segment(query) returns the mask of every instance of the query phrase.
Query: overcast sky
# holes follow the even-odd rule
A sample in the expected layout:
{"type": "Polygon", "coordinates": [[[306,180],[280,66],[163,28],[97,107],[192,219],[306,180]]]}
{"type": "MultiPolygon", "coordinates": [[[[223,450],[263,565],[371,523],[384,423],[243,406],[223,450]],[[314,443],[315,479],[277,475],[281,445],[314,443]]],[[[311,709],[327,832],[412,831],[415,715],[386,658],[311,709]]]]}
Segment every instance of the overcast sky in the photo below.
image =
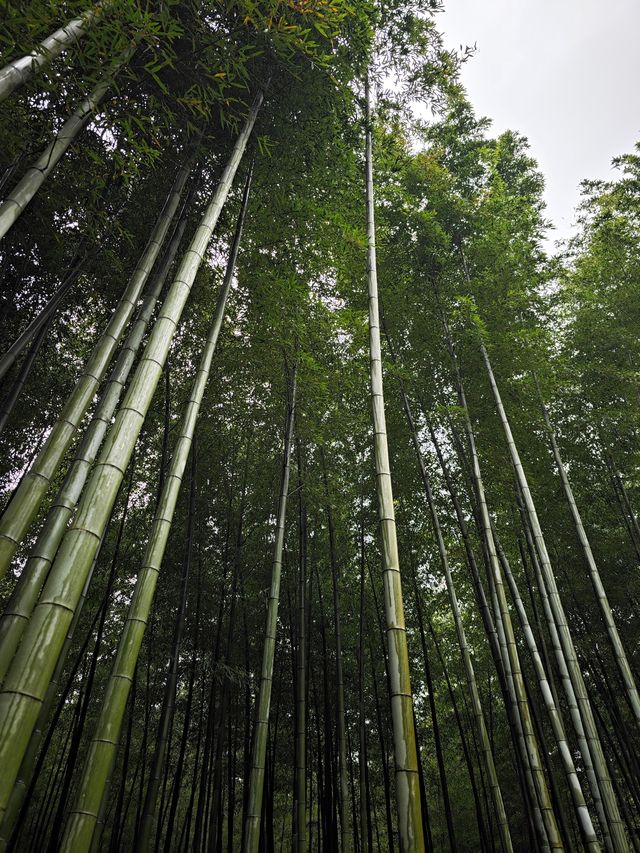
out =
{"type": "Polygon", "coordinates": [[[574,209],[579,200],[579,182],[584,178],[606,178],[612,176],[611,159],[618,154],[630,152],[640,137],[640,0],[446,0],[446,11],[436,18],[448,48],[477,44],[477,54],[464,66],[461,79],[478,114],[492,118],[494,133],[510,128],[526,135],[546,180],[547,215],[556,225],[554,240],[570,235],[574,209]]]}

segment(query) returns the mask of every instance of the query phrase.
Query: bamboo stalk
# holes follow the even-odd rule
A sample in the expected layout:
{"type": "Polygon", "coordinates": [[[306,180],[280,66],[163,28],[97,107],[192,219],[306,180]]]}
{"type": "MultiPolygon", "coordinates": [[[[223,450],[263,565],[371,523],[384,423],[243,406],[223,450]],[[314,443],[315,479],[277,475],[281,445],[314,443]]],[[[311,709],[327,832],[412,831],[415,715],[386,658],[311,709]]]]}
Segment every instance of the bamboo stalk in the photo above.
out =
{"type": "Polygon", "coordinates": [[[261,91],[256,98],[214,194],[179,268],[129,388],[79,506],[74,524],[68,532],[52,567],[39,604],[34,612],[0,694],[0,761],[3,771],[0,781],[0,811],[4,810],[66,633],[111,509],[160,378],[175,331],[246,146],[263,99],[261,91]]]}
{"type": "Polygon", "coordinates": [[[592,550],[580,515],[560,452],[556,437],[540,389],[537,378],[534,373],[534,378],[547,431],[565,496],[570,509],[578,537],[589,572],[594,591],[612,647],[616,661],[636,723],[640,726],[640,699],[637,688],[622,641],[620,637],[592,550]]]}
{"type": "Polygon", "coordinates": [[[264,794],[269,718],[274,667],[277,622],[279,605],[281,572],[283,555],[291,451],[295,418],[297,371],[294,365],[290,382],[289,398],[277,516],[271,583],[268,601],[259,690],[256,702],[256,713],[251,752],[251,763],[248,790],[248,799],[245,822],[244,853],[258,853],[259,848],[263,798],[264,794]]]}
{"type": "Polygon", "coordinates": [[[48,512],[43,526],[0,619],[0,684],[3,680],[27,623],[36,605],[40,592],[101,446],[139,350],[147,327],[180,244],[186,223],[184,217],[177,227],[143,302],[140,311],[125,340],[100,402],[86,431],[63,483],[48,512]]]}
{"type": "Polygon", "coordinates": [[[620,853],[626,853],[630,848],[600,741],[584,681],[551,564],[531,493],[502,401],[486,348],[481,342],[480,348],[497,409],[533,536],[534,547],[538,556],[551,607],[558,632],[562,651],[578,705],[594,767],[611,838],[607,838],[607,828],[603,827],[607,849],[620,853]]]}
{"type": "MultiPolygon", "coordinates": [[[[158,501],[151,533],[138,577],[93,737],[90,743],[83,772],[69,816],[61,845],[61,851],[90,851],[94,836],[118,747],[121,728],[130,688],[155,594],[155,590],[187,462],[191,449],[198,417],[225,312],[236,260],[249,184],[247,180],[241,216],[207,338],[182,420],[177,441],[158,501]]],[[[151,825],[149,821],[141,830],[136,849],[144,849],[150,839],[151,825]]]]}
{"type": "Polygon", "coordinates": [[[185,164],[179,170],[145,249],[117,306],[86,364],[72,392],[37,457],[23,478],[0,518],[0,577],[6,573],[14,554],[29,528],[66,452],[77,433],[79,427],[96,393],[134,311],[141,293],[159,253],[178,206],[180,198],[190,171],[190,164],[185,164]]]}
{"type": "Polygon", "coordinates": [[[385,415],[379,317],[374,214],[372,137],[369,83],[367,76],[366,85],[366,184],[368,263],[370,374],[373,413],[374,447],[379,514],[383,548],[384,603],[390,680],[390,695],[392,712],[399,836],[401,852],[406,853],[422,850],[425,845],[421,809],[417,750],[413,717],[413,706],[398,551],[385,415]]]}
{"type": "Polygon", "coordinates": [[[58,56],[81,39],[98,18],[111,4],[111,0],[103,0],[92,8],[87,10],[81,15],[65,24],[39,43],[37,47],[29,53],[10,62],[0,70],[0,103],[20,86],[24,84],[58,56]]]}
{"type": "Polygon", "coordinates": [[[6,198],[0,204],[0,240],[4,237],[27,207],[43,184],[92,116],[111,86],[115,76],[134,54],[135,46],[126,49],[115,64],[113,69],[101,79],[91,93],[83,99],[71,115],[66,120],[54,138],[27,170],[22,178],[6,198]]]}

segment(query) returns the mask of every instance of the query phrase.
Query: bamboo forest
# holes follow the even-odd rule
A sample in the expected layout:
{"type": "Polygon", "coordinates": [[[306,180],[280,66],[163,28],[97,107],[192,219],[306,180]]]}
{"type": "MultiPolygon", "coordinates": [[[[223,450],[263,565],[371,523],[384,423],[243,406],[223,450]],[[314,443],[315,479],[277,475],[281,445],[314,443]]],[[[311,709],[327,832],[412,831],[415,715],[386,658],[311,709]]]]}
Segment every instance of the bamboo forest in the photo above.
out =
{"type": "Polygon", "coordinates": [[[606,180],[584,178],[572,237],[553,243],[535,151],[518,128],[500,133],[474,107],[460,78],[475,49],[448,50],[440,25],[441,0],[3,0],[0,8],[0,851],[195,853],[376,853],[558,851],[640,853],[640,148],[619,153],[606,180]]]}

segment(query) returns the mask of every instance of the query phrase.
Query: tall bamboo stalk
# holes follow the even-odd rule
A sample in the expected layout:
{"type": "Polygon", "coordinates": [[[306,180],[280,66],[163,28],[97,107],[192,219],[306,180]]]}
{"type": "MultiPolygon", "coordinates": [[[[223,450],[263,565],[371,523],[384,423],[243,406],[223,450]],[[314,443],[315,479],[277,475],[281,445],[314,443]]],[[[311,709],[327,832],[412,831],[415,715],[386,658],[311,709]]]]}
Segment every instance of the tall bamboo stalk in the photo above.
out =
{"type": "Polygon", "coordinates": [[[558,630],[538,555],[536,551],[530,524],[519,492],[517,498],[529,554],[534,569],[538,591],[541,600],[559,676],[573,728],[578,742],[578,746],[602,831],[606,850],[612,850],[612,843],[597,776],[594,766],[582,718],[565,657],[563,653],[558,630]]]}
{"type": "MultiPolygon", "coordinates": [[[[62,851],[89,851],[115,759],[129,691],[154,598],[156,586],[187,462],[204,393],[224,316],[236,261],[250,183],[247,178],[240,216],[225,275],[187,405],[183,416],[177,441],[156,509],[151,533],[138,577],[94,734],[90,744],[74,805],[70,813],[61,846],[62,851]]],[[[143,828],[139,850],[149,840],[143,828]]]]}
{"type": "Polygon", "coordinates": [[[480,348],[518,484],[532,532],[534,545],[537,554],[564,656],[584,727],[609,828],[611,849],[617,853],[625,853],[630,849],[623,822],[600,741],[584,681],[549,557],[535,506],[501,398],[486,348],[481,342],[480,348]]]}
{"type": "MultiPolygon", "coordinates": [[[[424,486],[432,524],[455,625],[458,642],[463,660],[466,678],[471,700],[472,713],[477,732],[484,765],[487,773],[492,802],[498,824],[502,849],[511,853],[513,849],[507,818],[480,699],[473,665],[464,627],[444,539],[429,477],[425,466],[415,423],[406,392],[401,382],[401,394],[422,481],[424,486]]],[[[450,844],[455,850],[455,840],[450,844]]],[[[454,837],[450,828],[450,836],[454,837]]]]}
{"type": "Polygon", "coordinates": [[[259,691],[256,703],[256,712],[251,753],[251,765],[248,783],[248,800],[246,814],[243,853],[258,853],[263,801],[270,707],[274,666],[277,623],[279,605],[281,572],[283,555],[291,451],[295,418],[297,372],[295,364],[291,373],[282,467],[277,516],[271,583],[268,602],[259,691]]]}
{"type": "Polygon", "coordinates": [[[84,98],[68,119],[64,123],[51,142],[28,169],[22,178],[6,198],[0,204],[0,240],[5,236],[34,197],[42,185],[93,115],[112,84],[115,76],[133,55],[136,48],[132,47],[125,50],[110,72],[104,76],[89,95],[84,98]]]}
{"type": "Polygon", "coordinates": [[[534,373],[534,378],[547,431],[565,496],[568,503],[596,597],[605,626],[613,649],[614,655],[636,723],[640,725],[640,699],[637,688],[622,641],[620,637],[592,550],[580,515],[560,452],[555,433],[550,420],[548,412],[541,393],[537,378],[534,373]]]}
{"type": "Polygon", "coordinates": [[[499,557],[516,609],[525,639],[534,667],[540,690],[551,725],[565,773],[584,844],[586,849],[598,853],[601,849],[585,799],[579,778],[576,771],[570,744],[567,739],[560,711],[557,706],[526,610],[509,564],[497,538],[494,534],[499,557]]]}
{"type": "Polygon", "coordinates": [[[400,848],[403,853],[412,853],[424,849],[424,839],[421,810],[417,750],[413,717],[413,706],[395,520],[385,416],[378,297],[374,208],[372,137],[369,81],[366,77],[366,196],[367,218],[370,373],[373,414],[374,448],[379,514],[383,548],[383,567],[386,632],[390,677],[390,692],[394,738],[394,748],[400,848]]]}
{"type": "Polygon", "coordinates": [[[38,606],[34,612],[0,694],[0,763],[4,769],[0,782],[0,810],[4,811],[15,777],[70,622],[122,479],[155,392],[179,320],[245,149],[263,99],[261,91],[255,100],[218,185],[179,268],[129,388],[80,503],[74,524],[68,532],[52,567],[38,606]]]}
{"type": "Polygon", "coordinates": [[[295,798],[295,807],[293,833],[293,853],[307,853],[308,847],[306,789],[307,765],[307,742],[306,737],[307,715],[307,679],[306,675],[307,663],[306,645],[307,641],[306,621],[307,597],[307,515],[302,468],[302,453],[299,440],[297,443],[298,499],[299,567],[296,607],[297,642],[295,658],[296,675],[295,682],[295,798]]]}
{"type": "Polygon", "coordinates": [[[320,449],[325,493],[328,528],[332,584],[332,592],[336,654],[337,721],[338,739],[338,767],[340,791],[340,836],[342,853],[346,853],[353,848],[353,835],[349,804],[349,792],[347,758],[346,712],[345,706],[342,655],[342,637],[339,602],[338,575],[338,565],[335,538],[335,532],[324,449],[320,449]]]}
{"type": "Polygon", "coordinates": [[[158,800],[163,769],[168,759],[168,753],[170,729],[173,717],[178,679],[179,656],[185,625],[187,596],[193,552],[194,526],[196,507],[196,492],[197,456],[196,437],[194,433],[191,455],[191,480],[188,513],[186,545],[178,608],[174,630],[171,655],[154,749],[152,765],[143,810],[140,829],[134,843],[135,849],[141,853],[146,853],[150,846],[158,807],[158,800]]]}
{"type": "Polygon", "coordinates": [[[359,613],[358,675],[359,709],[359,753],[358,757],[359,777],[359,809],[360,847],[361,853],[368,853],[372,848],[372,839],[370,835],[370,811],[368,766],[367,757],[368,752],[365,711],[364,688],[365,679],[364,662],[365,600],[365,544],[363,511],[361,498],[360,510],[361,514],[359,539],[360,549],[360,580],[359,613]]]}
{"type": "Polygon", "coordinates": [[[127,381],[148,325],[183,236],[186,220],[183,216],[153,278],[138,315],[124,342],[99,404],[85,433],[64,481],[47,514],[45,522],[0,619],[0,684],[4,678],[23,632],[36,604],[41,590],[100,448],[127,381]]]}
{"type": "MultiPolygon", "coordinates": [[[[150,845],[157,808],[160,778],[165,760],[169,724],[175,699],[177,679],[178,652],[184,626],[184,611],[186,604],[186,593],[191,557],[193,534],[192,528],[195,497],[195,468],[193,468],[189,517],[190,533],[188,539],[187,555],[188,559],[185,563],[185,575],[183,581],[183,597],[174,640],[174,650],[164,698],[149,786],[146,794],[141,826],[135,844],[137,850],[146,851],[150,845]]],[[[251,185],[252,167],[250,168],[245,184],[241,205],[221,292],[213,321],[215,338],[213,344],[213,353],[222,322],[237,260],[251,185]]],[[[192,463],[195,467],[195,437],[192,463]]],[[[171,469],[168,476],[172,475],[171,469]]]]}
{"type": "Polygon", "coordinates": [[[67,49],[78,42],[86,33],[89,28],[110,4],[110,0],[103,0],[92,8],[87,10],[78,17],[73,19],[40,42],[36,48],[28,54],[10,62],[0,70],[0,103],[4,100],[17,88],[22,85],[67,49]]]}
{"type": "Polygon", "coordinates": [[[6,573],[13,555],[27,532],[67,450],[72,442],[105,374],[121,338],[136,308],[138,300],[158,255],[176,211],[191,168],[190,163],[186,163],[179,170],[146,247],[116,308],[98,341],[60,415],[38,455],[16,490],[0,519],[0,577],[6,573]]]}
{"type": "Polygon", "coordinates": [[[446,318],[442,312],[441,318],[456,380],[460,405],[462,409],[470,456],[472,474],[476,495],[481,530],[487,554],[489,574],[492,584],[491,590],[494,601],[494,616],[503,653],[508,685],[515,701],[516,723],[521,730],[520,736],[524,743],[523,763],[525,772],[533,786],[530,806],[533,812],[539,843],[542,849],[563,850],[563,845],[544,774],[527,696],[511,618],[508,607],[502,574],[495,545],[475,440],[457,357],[446,318]],[[538,819],[538,814],[542,821],[542,826],[538,819]]]}

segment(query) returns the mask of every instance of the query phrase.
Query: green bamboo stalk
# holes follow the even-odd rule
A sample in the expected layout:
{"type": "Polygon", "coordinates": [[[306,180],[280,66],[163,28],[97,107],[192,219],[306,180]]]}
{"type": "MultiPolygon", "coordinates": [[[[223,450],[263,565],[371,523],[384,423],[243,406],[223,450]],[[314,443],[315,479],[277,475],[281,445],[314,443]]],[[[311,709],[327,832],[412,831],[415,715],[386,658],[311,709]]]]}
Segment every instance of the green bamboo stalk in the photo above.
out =
{"type": "Polygon", "coordinates": [[[603,751],[584,681],[551,564],[546,545],[528,483],[510,427],[486,348],[481,342],[480,348],[518,484],[532,532],[535,549],[538,556],[551,607],[558,632],[563,655],[565,659],[583,723],[611,836],[611,850],[617,853],[626,853],[630,850],[627,837],[603,751]]]}
{"type": "MultiPolygon", "coordinates": [[[[157,582],[187,462],[192,445],[196,425],[220,331],[223,321],[237,256],[247,196],[245,193],[239,226],[230,254],[226,272],[186,409],[183,416],[177,441],[158,501],[150,537],[120,640],[116,657],[106,690],[95,731],[88,750],[83,772],[61,844],[61,851],[89,851],[98,838],[94,836],[117,752],[121,728],[140,649],[152,607],[157,582]]],[[[155,813],[154,803],[135,846],[137,850],[146,850],[149,844],[155,813]]]]}
{"type": "Polygon", "coordinates": [[[24,84],[58,56],[81,39],[89,28],[111,3],[110,0],[104,0],[92,8],[87,10],[78,17],[73,19],[40,42],[36,48],[28,54],[12,61],[0,69],[0,102],[6,99],[15,89],[24,84]]]}
{"type": "Polygon", "coordinates": [[[496,537],[498,553],[518,616],[538,681],[540,690],[551,725],[565,773],[584,844],[587,850],[598,853],[601,849],[575,766],[571,748],[566,736],[563,720],[555,701],[547,675],[527,613],[509,563],[496,537]]]}
{"type": "Polygon", "coordinates": [[[394,745],[399,837],[401,853],[412,853],[424,850],[424,839],[419,784],[418,761],[413,712],[413,706],[398,551],[385,415],[380,334],[375,237],[372,137],[369,82],[367,77],[366,84],[366,195],[367,217],[370,372],[373,415],[374,447],[378,501],[383,550],[384,602],[394,745]]]}
{"type": "Polygon", "coordinates": [[[573,493],[549,416],[540,389],[537,378],[534,373],[534,378],[547,431],[567,502],[569,506],[578,537],[589,572],[594,591],[613,650],[615,659],[627,694],[628,701],[637,724],[640,725],[640,699],[637,688],[622,641],[620,637],[592,550],[573,493]]]}
{"type": "Polygon", "coordinates": [[[126,64],[135,51],[135,47],[129,47],[121,56],[115,64],[113,69],[100,80],[92,92],[82,100],[70,117],[66,120],[49,145],[45,148],[37,159],[27,170],[23,177],[0,205],[0,240],[4,237],[17,220],[92,116],[112,84],[115,76],[122,66],[126,64]]]}
{"type": "Polygon", "coordinates": [[[291,451],[295,418],[297,373],[295,364],[291,374],[279,496],[271,582],[268,603],[259,690],[255,708],[256,713],[251,752],[251,762],[245,824],[243,853],[258,853],[259,848],[269,723],[269,716],[273,677],[278,612],[279,606],[281,573],[283,556],[291,451]]]}
{"type": "Polygon", "coordinates": [[[606,849],[613,850],[607,819],[602,800],[600,789],[582,719],[567,665],[562,649],[558,630],[530,528],[523,504],[518,493],[517,498],[523,522],[523,527],[528,549],[535,573],[537,586],[542,603],[552,648],[555,658],[573,729],[576,735],[581,756],[600,824],[606,849]]]}
{"type": "Polygon", "coordinates": [[[297,445],[299,554],[299,574],[296,587],[297,643],[295,659],[296,673],[295,696],[295,755],[296,759],[294,785],[295,795],[293,853],[307,853],[308,847],[306,789],[307,773],[307,742],[306,737],[307,715],[306,651],[307,635],[306,629],[307,579],[307,514],[302,471],[302,451],[298,440],[297,445]]]}
{"type": "MultiPolygon", "coordinates": [[[[186,597],[186,588],[190,563],[193,538],[193,508],[195,501],[195,471],[196,457],[195,438],[191,437],[194,443],[192,454],[191,492],[189,516],[188,559],[185,564],[181,610],[176,624],[173,655],[164,696],[161,717],[150,778],[145,800],[141,824],[134,848],[141,853],[146,853],[150,846],[158,807],[158,799],[161,777],[166,755],[169,727],[175,696],[178,672],[178,650],[184,628],[186,597]]],[[[252,168],[251,166],[246,181],[236,228],[221,292],[214,316],[211,335],[213,339],[211,354],[208,358],[208,371],[219,333],[236,264],[251,186],[252,168]]],[[[167,476],[172,477],[172,468],[167,476]]]]}
{"type": "Polygon", "coordinates": [[[463,661],[471,702],[472,715],[476,726],[482,757],[487,774],[492,803],[497,817],[502,849],[511,853],[513,849],[507,818],[480,699],[475,673],[467,640],[444,539],[429,477],[426,469],[415,423],[406,392],[401,382],[401,395],[426,495],[435,536],[457,634],[458,641],[463,661]]]}
{"type": "Polygon", "coordinates": [[[215,192],[179,268],[129,388],[83,496],[73,525],[68,532],[53,564],[46,584],[0,693],[0,766],[4,767],[0,780],[0,811],[4,810],[66,633],[123,477],[156,389],[179,320],[245,149],[263,99],[261,91],[254,102],[215,192]]]}
{"type": "MultiPolygon", "coordinates": [[[[40,769],[44,760],[45,732],[49,730],[47,738],[51,735],[51,725],[55,725],[55,720],[50,724],[50,719],[58,696],[60,680],[64,671],[68,655],[82,611],[85,605],[91,580],[104,543],[104,534],[96,553],[79,602],[67,632],[63,646],[41,707],[40,712],[26,751],[0,827],[0,853],[4,851],[6,846],[11,844],[23,812],[25,799],[33,792],[34,776],[40,769]]],[[[113,574],[118,557],[119,546],[126,521],[134,479],[135,465],[132,461],[126,498],[119,526],[116,548],[112,561],[111,572],[113,574]]],[[[76,663],[77,667],[83,656],[100,614],[98,610],[76,663]]]]}
{"type": "Polygon", "coordinates": [[[76,282],[89,256],[86,250],[83,255],[77,250],[71,268],[58,288],[41,311],[15,340],[0,358],[0,379],[1,381],[27,346],[38,334],[52,319],[58,307],[71,288],[76,282]]]}
{"type": "Polygon", "coordinates": [[[338,762],[340,793],[340,837],[342,853],[348,853],[353,847],[353,834],[349,803],[349,787],[348,780],[346,715],[342,658],[342,636],[340,614],[338,580],[338,564],[336,552],[335,535],[324,449],[320,448],[320,452],[322,464],[328,526],[332,583],[332,596],[336,653],[337,724],[338,742],[338,762]]]}
{"type": "Polygon", "coordinates": [[[180,244],[186,224],[186,217],[182,217],[151,283],[135,322],[127,335],[96,411],[86,431],[63,483],[48,512],[45,522],[0,619],[0,684],[2,683],[27,623],[37,603],[38,597],[103,441],[144,337],[145,332],[180,244]]]}
{"type": "Polygon", "coordinates": [[[31,791],[33,778],[41,759],[40,754],[47,729],[58,695],[59,686],[67,658],[84,605],[96,562],[95,558],[85,585],[81,598],[68,629],[60,655],[42,703],[41,709],[26,750],[0,826],[0,853],[3,853],[10,841],[20,819],[25,800],[31,791]]]}
{"type": "Polygon", "coordinates": [[[490,577],[492,581],[491,593],[494,604],[494,615],[504,659],[508,685],[515,704],[515,720],[525,747],[523,761],[525,773],[533,788],[530,792],[532,811],[539,843],[543,850],[560,850],[564,849],[543,770],[538,744],[536,738],[510,614],[508,607],[504,584],[493,535],[476,445],[457,357],[445,315],[441,312],[445,335],[455,375],[460,404],[463,411],[465,428],[471,459],[471,466],[477,501],[481,529],[487,552],[490,577]]]}
{"type": "Polygon", "coordinates": [[[20,366],[19,372],[12,384],[8,395],[4,400],[0,409],[0,436],[10,419],[16,404],[21,395],[39,351],[47,335],[50,319],[41,326],[41,327],[34,339],[29,351],[25,356],[20,366]]]}
{"type": "Polygon", "coordinates": [[[34,518],[63,457],[72,442],[105,374],[121,338],[137,305],[138,300],[160,250],[177,209],[182,192],[190,171],[190,164],[185,164],[179,170],[145,249],[117,306],[86,364],[69,398],[38,455],[16,490],[0,519],[0,578],[6,573],[13,556],[34,518]]]}
{"type": "Polygon", "coordinates": [[[359,779],[359,815],[360,837],[360,853],[369,853],[372,848],[372,840],[369,836],[370,818],[370,811],[367,758],[367,741],[364,687],[365,678],[364,669],[365,589],[365,543],[363,501],[361,496],[360,501],[359,543],[360,557],[359,630],[358,635],[358,682],[359,704],[358,712],[359,720],[359,753],[358,757],[359,779]]]}

